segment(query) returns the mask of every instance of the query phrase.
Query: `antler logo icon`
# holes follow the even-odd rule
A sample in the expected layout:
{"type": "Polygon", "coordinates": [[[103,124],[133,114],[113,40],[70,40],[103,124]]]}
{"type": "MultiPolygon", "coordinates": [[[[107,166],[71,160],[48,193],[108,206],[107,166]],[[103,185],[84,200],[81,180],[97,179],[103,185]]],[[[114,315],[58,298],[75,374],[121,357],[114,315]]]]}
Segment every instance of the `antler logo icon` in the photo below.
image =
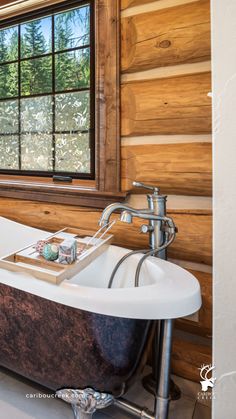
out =
{"type": "Polygon", "coordinates": [[[200,383],[202,387],[202,391],[206,392],[210,386],[211,389],[212,387],[213,389],[214,385],[216,378],[211,377],[210,379],[208,375],[215,367],[210,365],[204,365],[200,368],[200,376],[202,380],[200,383]]]}

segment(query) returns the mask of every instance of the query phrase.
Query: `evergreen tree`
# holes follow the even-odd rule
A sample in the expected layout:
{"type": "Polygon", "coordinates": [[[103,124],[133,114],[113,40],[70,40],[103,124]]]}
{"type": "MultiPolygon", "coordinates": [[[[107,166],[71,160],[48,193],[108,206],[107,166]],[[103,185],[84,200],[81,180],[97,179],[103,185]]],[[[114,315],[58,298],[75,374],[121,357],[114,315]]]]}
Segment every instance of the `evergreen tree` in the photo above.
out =
{"type": "Polygon", "coordinates": [[[41,20],[35,20],[30,22],[25,25],[26,27],[25,32],[22,38],[21,49],[21,58],[36,56],[45,54],[47,51],[47,47],[45,39],[41,29],[41,20]]]}
{"type": "MultiPolygon", "coordinates": [[[[6,65],[2,65],[4,66],[0,66],[0,97],[3,98],[7,96],[8,95],[7,88],[7,83],[9,71],[9,67],[6,65]]],[[[0,63],[3,63],[7,61],[7,51],[8,53],[6,42],[6,34],[4,30],[0,30],[0,63]]]]}
{"type": "MultiPolygon", "coordinates": [[[[44,57],[42,58],[26,60],[21,62],[21,85],[22,93],[26,95],[38,93],[42,93],[51,91],[52,85],[52,78],[51,59],[48,57],[44,57]]],[[[22,58],[25,57],[36,57],[45,54],[47,51],[47,46],[46,41],[43,34],[41,30],[41,20],[34,20],[36,21],[29,22],[26,26],[26,31],[24,35],[22,40],[21,47],[22,52],[21,54],[22,58]]]]}
{"type": "MultiPolygon", "coordinates": [[[[18,63],[13,64],[9,65],[9,72],[8,77],[7,84],[8,92],[9,90],[11,96],[17,96],[18,94],[18,63]]],[[[10,46],[8,56],[9,61],[13,61],[17,59],[18,55],[18,32],[14,31],[10,39],[10,46]]]]}
{"type": "Polygon", "coordinates": [[[89,86],[90,82],[90,49],[84,49],[82,50],[81,51],[81,55],[79,60],[77,60],[75,55],[74,64],[74,76],[76,79],[76,87],[80,88],[87,87],[89,86]]]}
{"type": "Polygon", "coordinates": [[[6,62],[8,59],[8,51],[6,41],[6,35],[5,30],[0,30],[0,63],[6,62]]]}
{"type": "MultiPolygon", "coordinates": [[[[89,85],[90,71],[90,53],[89,49],[59,54],[56,60],[56,86],[57,90],[65,90],[73,88],[85,87],[89,85]]],[[[85,35],[76,37],[71,27],[71,23],[78,25],[80,8],[79,10],[71,11],[57,16],[56,21],[56,36],[55,41],[56,49],[60,51],[68,49],[77,45],[81,45],[81,41],[84,36],[88,37],[88,27],[85,31],[85,35]]],[[[89,20],[87,14],[82,22],[85,26],[89,25],[89,20]]],[[[82,43],[86,43],[83,40],[82,43]]]]}
{"type": "MultiPolygon", "coordinates": [[[[55,73],[56,75],[56,88],[58,91],[62,90],[66,90],[74,85],[74,79],[73,75],[74,67],[74,59],[73,54],[69,53],[62,53],[57,55],[55,63],[56,63],[55,73]]],[[[57,28],[56,32],[55,41],[56,49],[61,51],[66,50],[70,47],[70,41],[73,34],[68,19],[65,18],[65,14],[62,14],[57,17],[57,28]]]]}
{"type": "Polygon", "coordinates": [[[55,43],[56,49],[58,51],[60,51],[65,50],[69,48],[70,48],[70,40],[73,34],[68,19],[66,18],[66,14],[60,14],[60,15],[56,17],[55,43]]]}

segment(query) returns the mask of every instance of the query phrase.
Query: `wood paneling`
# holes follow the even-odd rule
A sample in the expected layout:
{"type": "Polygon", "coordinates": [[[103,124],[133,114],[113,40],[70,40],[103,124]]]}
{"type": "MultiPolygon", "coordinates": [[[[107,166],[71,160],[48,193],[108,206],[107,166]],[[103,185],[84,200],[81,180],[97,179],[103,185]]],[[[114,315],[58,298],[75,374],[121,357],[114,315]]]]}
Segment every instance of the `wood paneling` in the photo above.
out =
{"type": "Polygon", "coordinates": [[[174,339],[173,345],[172,358],[172,370],[175,374],[187,379],[195,381],[199,383],[199,368],[204,364],[211,364],[212,360],[212,352],[211,347],[199,344],[195,344],[185,341],[177,339],[174,339]]]}
{"type": "Polygon", "coordinates": [[[0,7],[3,7],[0,11],[0,17],[4,19],[6,19],[25,13],[27,13],[40,8],[49,6],[63,2],[65,0],[24,0],[10,1],[6,1],[2,0],[1,2],[0,0],[0,7]]]}
{"type": "Polygon", "coordinates": [[[176,325],[178,328],[189,332],[195,334],[202,335],[200,336],[210,337],[212,333],[212,274],[196,271],[191,270],[187,269],[198,279],[201,287],[202,299],[202,306],[199,312],[199,322],[194,322],[184,319],[177,320],[176,325]]]}
{"type": "Polygon", "coordinates": [[[209,60],[211,52],[210,33],[210,4],[209,0],[200,1],[166,9],[153,12],[145,13],[122,19],[122,72],[133,72],[146,70],[158,67],[209,60]]]}
{"type": "Polygon", "coordinates": [[[5,6],[10,6],[15,3],[15,4],[18,3],[23,3],[24,0],[11,0],[13,1],[9,0],[0,0],[0,7],[5,6]]]}
{"type": "Polygon", "coordinates": [[[158,185],[161,189],[162,193],[166,193],[188,195],[211,195],[212,185],[212,176],[211,163],[212,159],[210,143],[192,143],[186,144],[160,144],[156,145],[152,144],[125,146],[122,147],[122,189],[126,191],[132,189],[132,183],[134,180],[148,182],[158,185]]]}
{"type": "Polygon", "coordinates": [[[180,255],[182,259],[204,264],[211,265],[212,261],[212,215],[207,211],[191,211],[187,212],[183,211],[169,211],[168,213],[174,220],[178,229],[178,234],[175,242],[169,249],[168,256],[174,259],[180,259],[180,255]]]}
{"type": "MultiPolygon", "coordinates": [[[[38,203],[31,201],[24,201],[5,198],[2,198],[0,202],[0,215],[22,223],[47,230],[55,231],[65,227],[63,226],[97,229],[101,211],[99,210],[79,207],[66,205],[38,203]]],[[[190,211],[172,211],[167,212],[173,217],[179,230],[176,240],[169,250],[169,257],[209,264],[211,263],[211,214],[207,211],[200,211],[197,214],[190,211]]],[[[115,234],[115,244],[134,249],[148,247],[148,237],[138,232],[143,220],[134,219],[134,223],[128,226],[124,223],[118,222],[111,231],[115,234]]],[[[118,215],[114,215],[113,218],[118,218],[118,215]]]]}
{"type": "MultiPolygon", "coordinates": [[[[120,4],[119,0],[96,0],[95,5],[95,35],[96,39],[95,76],[95,92],[96,102],[95,117],[96,163],[95,167],[97,186],[100,191],[118,192],[120,189],[120,4]]],[[[93,120],[91,127],[93,130],[93,120]]]]}
{"type": "Polygon", "coordinates": [[[122,86],[122,94],[121,98],[122,106],[122,136],[129,136],[159,134],[206,134],[211,133],[211,100],[207,95],[211,88],[211,73],[201,73],[189,75],[178,76],[167,78],[127,83],[122,86]]]}
{"type": "Polygon", "coordinates": [[[121,0],[121,8],[122,10],[128,8],[128,7],[132,7],[142,5],[151,3],[155,1],[160,1],[158,0],[121,0]]]}

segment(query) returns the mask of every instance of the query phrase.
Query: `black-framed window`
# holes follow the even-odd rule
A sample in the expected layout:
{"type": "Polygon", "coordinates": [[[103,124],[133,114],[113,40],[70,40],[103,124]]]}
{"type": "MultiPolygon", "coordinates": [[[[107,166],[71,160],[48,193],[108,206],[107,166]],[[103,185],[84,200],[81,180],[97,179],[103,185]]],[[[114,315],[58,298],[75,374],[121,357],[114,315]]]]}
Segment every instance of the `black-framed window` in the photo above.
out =
{"type": "Polygon", "coordinates": [[[49,9],[23,17],[18,21],[9,21],[0,28],[0,173],[35,175],[41,176],[64,175],[80,178],[94,178],[94,62],[93,9],[92,2],[75,2],[79,5],[75,8],[75,3],[67,1],[64,5],[53,11],[49,9]]]}

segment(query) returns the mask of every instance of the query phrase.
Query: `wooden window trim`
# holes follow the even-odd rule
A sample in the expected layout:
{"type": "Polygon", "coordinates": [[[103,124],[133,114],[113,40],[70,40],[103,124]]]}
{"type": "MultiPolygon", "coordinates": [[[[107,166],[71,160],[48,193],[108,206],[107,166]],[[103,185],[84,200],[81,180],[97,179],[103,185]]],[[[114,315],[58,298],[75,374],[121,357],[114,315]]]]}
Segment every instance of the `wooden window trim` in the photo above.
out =
{"type": "MultiPolygon", "coordinates": [[[[95,0],[94,22],[95,28],[95,54],[96,58],[95,73],[95,130],[96,134],[95,155],[95,181],[74,179],[71,185],[64,183],[56,184],[52,179],[24,176],[18,176],[0,175],[0,196],[41,201],[78,205],[101,208],[114,201],[124,199],[126,194],[121,192],[120,185],[120,32],[120,0],[95,0]]],[[[4,1],[0,1],[0,19],[7,19],[27,13],[43,7],[63,2],[59,0],[50,0],[46,2],[41,0],[27,0],[23,1],[14,1],[4,5],[4,1]]]]}

